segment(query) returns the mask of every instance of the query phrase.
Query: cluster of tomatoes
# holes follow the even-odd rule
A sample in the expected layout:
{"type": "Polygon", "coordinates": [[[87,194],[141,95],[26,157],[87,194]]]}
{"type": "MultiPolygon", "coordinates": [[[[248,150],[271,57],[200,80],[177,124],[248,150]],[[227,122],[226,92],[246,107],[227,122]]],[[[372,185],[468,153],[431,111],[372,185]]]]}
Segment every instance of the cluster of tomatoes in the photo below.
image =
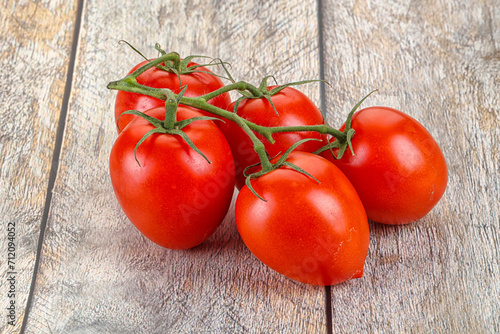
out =
{"type": "MultiPolygon", "coordinates": [[[[338,146],[328,144],[336,139],[318,131],[287,131],[286,127],[302,125],[307,126],[325,124],[321,112],[308,97],[293,87],[286,87],[272,95],[265,95],[276,87],[260,87],[264,96],[243,98],[233,103],[227,91],[208,100],[207,104],[237,115],[246,121],[266,127],[285,127],[273,136],[274,144],[256,132],[273,168],[258,177],[247,176],[262,168],[252,140],[244,129],[236,123],[218,115],[222,120],[208,120],[200,117],[214,114],[185,105],[180,97],[174,128],[167,131],[157,131],[166,116],[165,101],[134,91],[119,91],[116,98],[115,115],[119,134],[112,149],[110,159],[110,174],[115,194],[125,214],[141,233],[157,244],[170,249],[185,249],[197,246],[213,234],[228,213],[235,188],[239,189],[235,207],[235,218],[241,238],[253,254],[269,267],[294,280],[315,285],[330,285],[361,276],[369,245],[369,220],[387,224],[406,224],[422,218],[434,207],[444,193],[447,183],[447,166],[440,148],[426,129],[413,118],[397,110],[385,107],[371,107],[355,112],[339,130],[355,135],[348,139],[348,148],[340,159],[338,146]],[[316,139],[303,142],[283,159],[282,154],[303,139],[316,139]],[[144,112],[144,118],[133,114],[121,114],[129,110],[144,112]]],[[[224,87],[224,83],[206,67],[186,61],[182,69],[155,65],[136,77],[138,85],[161,89],[167,88],[177,95],[184,86],[183,97],[200,97],[224,87]]],[[[144,61],[131,70],[130,74],[148,63],[144,61]]]]}

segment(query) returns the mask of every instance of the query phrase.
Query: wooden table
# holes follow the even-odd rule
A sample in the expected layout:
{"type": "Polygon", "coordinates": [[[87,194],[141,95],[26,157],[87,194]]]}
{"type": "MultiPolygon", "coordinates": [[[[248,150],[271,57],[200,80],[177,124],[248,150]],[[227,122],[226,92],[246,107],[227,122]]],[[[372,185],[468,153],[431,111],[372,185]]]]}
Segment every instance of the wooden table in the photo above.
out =
{"type": "Polygon", "coordinates": [[[1,60],[0,161],[0,246],[1,333],[279,333],[496,333],[500,332],[499,204],[500,88],[500,4],[498,0],[387,1],[383,0],[299,1],[52,1],[6,1],[0,5],[1,60]],[[107,82],[123,77],[141,58],[118,40],[125,39],[149,56],[155,57],[154,42],[182,55],[197,54],[219,57],[231,63],[233,76],[257,84],[265,75],[274,75],[280,83],[324,77],[332,85],[311,84],[301,87],[322,109],[331,125],[340,126],[351,107],[369,91],[379,89],[362,106],[384,105],[403,110],[420,121],[439,142],[449,164],[449,185],[444,197],[429,215],[414,224],[396,227],[370,223],[371,241],[363,278],[326,288],[294,283],[264,266],[248,251],[237,234],[232,209],[219,230],[204,244],[187,252],[162,249],[141,236],[123,214],[113,194],[108,171],[109,152],[116,137],[113,116],[114,93],[106,89],[107,82]],[[9,240],[15,249],[15,259],[8,259],[9,240]]]}

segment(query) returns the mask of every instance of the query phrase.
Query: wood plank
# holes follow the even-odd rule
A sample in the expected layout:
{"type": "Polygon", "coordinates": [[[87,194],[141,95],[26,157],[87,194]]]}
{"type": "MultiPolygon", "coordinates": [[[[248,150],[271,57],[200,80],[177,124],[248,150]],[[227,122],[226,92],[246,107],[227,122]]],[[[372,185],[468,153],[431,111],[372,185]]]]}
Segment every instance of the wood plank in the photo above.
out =
{"type": "MultiPolygon", "coordinates": [[[[27,333],[83,332],[129,333],[244,332],[287,333],[326,332],[325,288],[307,286],[293,282],[269,270],[251,255],[238,236],[232,210],[217,233],[199,247],[188,251],[170,251],[154,245],[139,234],[123,214],[114,197],[108,174],[108,156],[116,135],[112,112],[115,93],[105,90],[107,82],[121,77],[141,59],[126,47],[117,44],[118,39],[125,39],[150,56],[156,55],[151,46],[158,41],[165,49],[179,51],[182,55],[203,54],[219,57],[232,63],[235,78],[257,83],[264,75],[274,74],[280,82],[319,77],[316,1],[263,2],[257,6],[251,2],[231,1],[201,1],[194,4],[182,1],[151,1],[147,2],[125,1],[85,2],[73,90],[59,169],[27,333]]],[[[309,85],[303,88],[319,104],[319,85],[309,85]]]]}
{"type": "Polygon", "coordinates": [[[499,110],[500,54],[497,49],[500,42],[499,27],[500,8],[497,1],[447,1],[389,2],[380,0],[356,1],[325,1],[323,12],[324,18],[326,79],[334,86],[326,91],[329,118],[331,123],[341,125],[348,110],[370,90],[379,89],[364,105],[387,105],[403,110],[417,119],[431,132],[443,149],[449,166],[449,186],[442,201],[427,217],[411,225],[395,227],[372,224],[370,249],[364,278],[332,288],[334,332],[372,332],[499,333],[500,322],[499,213],[500,184],[499,177],[500,115],[499,110]]]}
{"type": "Polygon", "coordinates": [[[37,2],[2,1],[0,8],[0,98],[2,102],[0,109],[0,214],[2,228],[0,232],[0,248],[2,252],[0,263],[0,306],[1,312],[0,332],[5,333],[19,332],[23,319],[34,269],[39,235],[46,198],[57,127],[64,93],[76,7],[74,1],[54,1],[41,3],[37,2]]]}

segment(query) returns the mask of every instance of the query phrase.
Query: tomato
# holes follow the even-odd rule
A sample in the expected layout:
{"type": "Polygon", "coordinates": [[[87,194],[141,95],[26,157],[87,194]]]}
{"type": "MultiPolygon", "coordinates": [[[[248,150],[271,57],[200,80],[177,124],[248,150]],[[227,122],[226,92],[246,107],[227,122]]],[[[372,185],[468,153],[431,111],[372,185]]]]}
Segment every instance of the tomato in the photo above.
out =
{"type": "Polygon", "coordinates": [[[235,208],[235,216],[238,229],[242,239],[251,252],[266,265],[278,272],[294,280],[313,285],[333,285],[349,279],[361,277],[369,243],[369,226],[363,206],[354,188],[342,172],[326,159],[312,153],[295,151],[290,154],[286,161],[298,166],[316,178],[320,183],[310,177],[288,167],[281,167],[251,181],[254,190],[267,201],[262,200],[255,196],[247,186],[243,187],[238,195],[235,208]]]}
{"type": "Polygon", "coordinates": [[[352,141],[354,156],[348,149],[340,160],[334,159],[328,150],[321,154],[331,160],[349,179],[354,186],[362,201],[369,219],[376,222],[388,224],[403,224],[415,221],[425,216],[438,202],[444,193],[447,185],[448,175],[446,162],[442,152],[436,142],[427,130],[416,120],[400,111],[386,107],[371,107],[359,111],[353,115],[351,127],[356,131],[352,141]]]}
{"type": "MultiPolygon", "coordinates": [[[[146,95],[123,91],[118,91],[115,104],[115,121],[119,120],[117,125],[119,133],[136,115],[127,115],[119,116],[125,111],[132,110],[145,111],[157,107],[164,106],[166,102],[146,95]]],[[[216,90],[224,86],[223,82],[209,70],[204,67],[198,67],[196,71],[204,71],[208,73],[195,72],[188,74],[180,74],[181,83],[188,86],[184,96],[189,97],[201,96],[216,90]]],[[[137,83],[154,88],[167,88],[178,94],[181,90],[179,83],[179,77],[174,73],[153,67],[137,77],[137,83]]],[[[231,102],[231,98],[227,92],[208,101],[208,103],[218,107],[225,110],[231,102]]],[[[136,70],[148,62],[144,61],[134,67],[129,74],[136,70]]],[[[197,65],[196,63],[190,62],[187,67],[197,65]]],[[[198,110],[203,114],[210,116],[214,115],[198,110]]]]}
{"type": "MultiPolygon", "coordinates": [[[[272,106],[266,98],[252,99],[244,99],[239,105],[237,111],[238,115],[254,123],[264,126],[291,126],[324,124],[324,118],[320,111],[305,94],[291,87],[287,87],[271,97],[278,114],[278,116],[272,106]]],[[[236,186],[240,189],[244,186],[245,179],[242,172],[247,166],[258,163],[260,160],[253,148],[253,143],[246,133],[236,124],[232,122],[227,122],[219,125],[230,145],[234,156],[236,168],[236,186]]],[[[310,152],[314,152],[326,144],[326,136],[315,132],[302,132],[277,133],[272,136],[276,142],[272,145],[260,134],[256,135],[264,144],[269,155],[273,157],[280,153],[284,153],[288,148],[300,140],[308,138],[316,138],[324,142],[309,141],[299,146],[296,150],[310,152]]],[[[226,109],[234,112],[235,102],[226,109]]],[[[276,87],[270,86],[268,91],[276,87]]]]}
{"type": "MultiPolygon", "coordinates": [[[[134,149],[136,145],[146,133],[155,127],[141,117],[136,117],[117,137],[110,154],[110,174],[113,188],[119,203],[130,221],[150,240],[163,247],[174,249],[185,249],[193,247],[203,242],[214,232],[224,219],[230,205],[234,189],[234,163],[229,146],[222,133],[212,121],[201,120],[193,122],[182,129],[195,145],[212,162],[209,163],[198,153],[191,148],[179,135],[161,134],[154,134],[147,138],[137,149],[138,164],[134,156],[134,149]]],[[[178,121],[201,115],[197,112],[180,106],[177,113],[178,121]]],[[[148,110],[147,115],[164,120],[165,106],[148,110]]]]}

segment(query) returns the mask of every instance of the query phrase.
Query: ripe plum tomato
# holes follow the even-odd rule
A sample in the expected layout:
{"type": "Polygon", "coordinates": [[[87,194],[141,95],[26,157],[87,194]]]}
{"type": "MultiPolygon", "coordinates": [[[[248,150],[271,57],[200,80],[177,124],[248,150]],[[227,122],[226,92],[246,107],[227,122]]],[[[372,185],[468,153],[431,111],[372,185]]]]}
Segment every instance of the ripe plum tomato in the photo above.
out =
{"type": "Polygon", "coordinates": [[[336,160],[328,150],[321,154],[326,157],[342,170],[351,182],[358,193],[363,203],[369,219],[376,222],[396,225],[409,223],[424,217],[438,202],[444,193],[447,185],[448,175],[446,161],[438,145],[429,132],[417,121],[403,112],[387,107],[370,107],[354,113],[351,126],[355,131],[352,142],[354,157],[348,149],[340,160],[336,160]]]}
{"type": "MultiPolygon", "coordinates": [[[[212,121],[203,120],[195,121],[182,129],[195,145],[211,162],[210,164],[198,153],[191,148],[179,135],[161,134],[152,134],[137,148],[137,157],[140,167],[134,157],[134,149],[136,145],[146,133],[155,128],[141,117],[135,117],[117,137],[110,154],[110,175],[115,194],[124,212],[137,229],[152,241],[161,246],[172,249],[187,249],[200,244],[212,234],[222,222],[229,208],[234,190],[234,163],[229,146],[222,133],[212,121]]],[[[178,121],[202,115],[190,109],[179,106],[177,113],[178,121]]],[[[165,106],[146,111],[148,115],[163,120],[165,115],[165,106]]]]}
{"type": "Polygon", "coordinates": [[[238,229],[243,241],[252,253],[265,264],[276,271],[294,280],[313,285],[333,285],[349,279],[362,277],[364,263],[367,255],[369,240],[369,228],[367,218],[362,203],[350,182],[335,165],[320,156],[305,152],[292,152],[286,160],[298,166],[319,180],[319,184],[314,179],[288,167],[281,167],[256,179],[251,180],[254,190],[267,201],[262,200],[255,196],[247,186],[243,187],[238,195],[235,208],[235,216],[238,229]]]}
{"type": "MultiPolygon", "coordinates": [[[[156,98],[141,94],[123,91],[118,91],[115,103],[115,122],[117,120],[118,134],[136,115],[126,115],[120,116],[124,111],[132,110],[145,111],[157,107],[164,106],[165,102],[156,98]]],[[[216,90],[224,86],[223,82],[209,70],[204,67],[199,67],[196,71],[204,71],[208,73],[195,72],[188,74],[180,74],[181,83],[188,86],[184,96],[189,97],[194,97],[206,94],[216,90]]],[[[137,77],[137,83],[154,88],[167,88],[178,94],[181,90],[179,83],[179,77],[173,73],[153,67],[137,77]]],[[[231,102],[230,96],[227,92],[208,101],[208,103],[218,107],[225,110],[231,102]]],[[[136,70],[148,62],[144,61],[134,67],[128,74],[136,70]]],[[[213,115],[200,110],[198,111],[207,116],[213,116],[213,115]]],[[[187,67],[198,64],[190,62],[187,67]]]]}
{"type": "MultiPolygon", "coordinates": [[[[310,99],[303,93],[291,87],[287,87],[271,97],[278,114],[278,116],[272,106],[266,98],[252,99],[244,99],[238,106],[237,114],[242,117],[256,124],[269,127],[273,126],[292,126],[324,124],[324,118],[320,111],[310,99]]],[[[259,158],[253,147],[253,143],[246,133],[236,124],[232,122],[227,122],[219,125],[231,147],[236,167],[236,185],[239,190],[243,187],[245,180],[242,171],[248,166],[259,162],[259,158]]],[[[327,137],[316,132],[302,131],[300,132],[277,133],[272,136],[276,142],[272,145],[262,136],[257,134],[258,138],[263,142],[268,153],[272,157],[280,153],[284,153],[288,148],[300,140],[308,138],[315,138],[323,141],[309,141],[299,146],[296,151],[314,152],[326,144],[327,137]]],[[[226,109],[234,112],[234,102],[226,109]]],[[[269,91],[277,86],[269,86],[269,91]]]]}

